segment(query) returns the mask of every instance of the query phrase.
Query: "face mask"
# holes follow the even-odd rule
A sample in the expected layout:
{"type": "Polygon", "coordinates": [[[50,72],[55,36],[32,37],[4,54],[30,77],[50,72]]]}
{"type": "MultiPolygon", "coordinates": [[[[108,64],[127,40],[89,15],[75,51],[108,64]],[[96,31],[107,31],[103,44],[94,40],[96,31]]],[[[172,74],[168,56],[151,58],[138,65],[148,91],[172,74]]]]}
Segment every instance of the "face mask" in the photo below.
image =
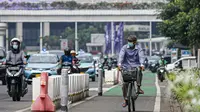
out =
{"type": "Polygon", "coordinates": [[[13,45],[14,50],[15,49],[18,49],[18,45],[13,45]]]}
{"type": "Polygon", "coordinates": [[[131,42],[128,42],[129,47],[133,47],[135,45],[131,42]]]}

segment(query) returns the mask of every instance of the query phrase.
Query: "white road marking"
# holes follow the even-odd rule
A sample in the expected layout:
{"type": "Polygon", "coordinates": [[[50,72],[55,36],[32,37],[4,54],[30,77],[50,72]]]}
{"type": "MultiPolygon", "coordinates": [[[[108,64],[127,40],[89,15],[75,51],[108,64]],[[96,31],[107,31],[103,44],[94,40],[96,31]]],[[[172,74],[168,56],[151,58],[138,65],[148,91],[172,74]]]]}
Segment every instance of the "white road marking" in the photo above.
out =
{"type": "Polygon", "coordinates": [[[156,79],[155,83],[157,91],[157,94],[155,99],[154,112],[160,112],[160,107],[161,97],[161,93],[160,88],[158,83],[158,79],[157,74],[155,78],[156,78],[155,81],[156,79]]]}

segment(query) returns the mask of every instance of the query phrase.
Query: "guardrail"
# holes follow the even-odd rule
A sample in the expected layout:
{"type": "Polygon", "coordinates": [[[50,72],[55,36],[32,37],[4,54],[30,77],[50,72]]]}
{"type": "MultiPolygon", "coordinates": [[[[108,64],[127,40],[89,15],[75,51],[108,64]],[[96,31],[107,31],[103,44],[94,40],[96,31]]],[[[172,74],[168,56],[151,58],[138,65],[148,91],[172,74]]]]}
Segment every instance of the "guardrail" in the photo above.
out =
{"type": "Polygon", "coordinates": [[[106,84],[110,84],[114,85],[118,83],[119,76],[118,72],[119,73],[117,69],[113,69],[111,70],[105,70],[105,82],[106,84]]]}
{"type": "MultiPolygon", "coordinates": [[[[69,90],[68,97],[69,102],[75,102],[83,99],[88,96],[89,96],[89,75],[85,74],[70,74],[69,77],[69,90]]],[[[61,77],[60,75],[58,76],[49,76],[48,85],[48,93],[52,101],[53,101],[57,108],[59,108],[60,104],[60,91],[62,91],[61,88],[61,77]]],[[[33,78],[32,87],[32,102],[34,102],[39,95],[40,93],[40,77],[36,78],[33,78]]]]}

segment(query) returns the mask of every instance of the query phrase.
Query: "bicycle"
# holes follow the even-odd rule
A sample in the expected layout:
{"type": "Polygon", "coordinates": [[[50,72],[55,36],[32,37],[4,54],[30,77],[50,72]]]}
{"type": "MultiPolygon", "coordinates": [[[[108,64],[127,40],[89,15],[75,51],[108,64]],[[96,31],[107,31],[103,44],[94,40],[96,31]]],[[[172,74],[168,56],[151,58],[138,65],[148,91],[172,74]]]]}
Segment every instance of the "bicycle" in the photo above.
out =
{"type": "Polygon", "coordinates": [[[128,83],[127,99],[128,108],[128,112],[135,111],[135,102],[139,95],[138,92],[137,83],[135,82],[140,81],[139,75],[140,71],[140,68],[134,67],[136,68],[133,68],[129,70],[125,70],[123,69],[121,70],[123,79],[124,81],[124,83],[128,83]]]}

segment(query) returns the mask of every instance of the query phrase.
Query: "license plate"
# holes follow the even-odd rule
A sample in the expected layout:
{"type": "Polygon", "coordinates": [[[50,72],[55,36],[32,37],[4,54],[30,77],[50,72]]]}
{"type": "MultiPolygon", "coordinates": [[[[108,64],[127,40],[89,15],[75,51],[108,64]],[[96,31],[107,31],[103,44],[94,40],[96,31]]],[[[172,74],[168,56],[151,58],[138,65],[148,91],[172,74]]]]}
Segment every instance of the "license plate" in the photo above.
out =
{"type": "Polygon", "coordinates": [[[161,72],[164,72],[164,70],[161,70],[161,72]]]}
{"type": "Polygon", "coordinates": [[[36,77],[40,77],[40,74],[36,74],[36,77]]]}
{"type": "Polygon", "coordinates": [[[84,72],[80,72],[80,74],[84,74],[84,72]]]}

